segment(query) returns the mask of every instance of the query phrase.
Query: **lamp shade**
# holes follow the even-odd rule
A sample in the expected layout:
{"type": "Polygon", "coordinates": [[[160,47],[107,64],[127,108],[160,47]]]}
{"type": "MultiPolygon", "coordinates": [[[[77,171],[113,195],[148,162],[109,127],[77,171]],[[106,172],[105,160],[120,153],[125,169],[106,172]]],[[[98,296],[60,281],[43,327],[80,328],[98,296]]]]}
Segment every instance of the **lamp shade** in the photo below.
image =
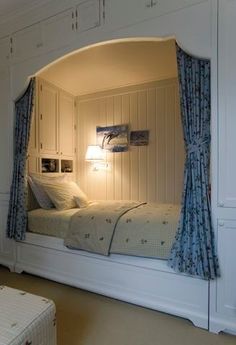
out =
{"type": "Polygon", "coordinates": [[[96,145],[89,145],[86,152],[85,159],[88,161],[100,161],[104,160],[104,156],[103,151],[100,146],[96,145]]]}

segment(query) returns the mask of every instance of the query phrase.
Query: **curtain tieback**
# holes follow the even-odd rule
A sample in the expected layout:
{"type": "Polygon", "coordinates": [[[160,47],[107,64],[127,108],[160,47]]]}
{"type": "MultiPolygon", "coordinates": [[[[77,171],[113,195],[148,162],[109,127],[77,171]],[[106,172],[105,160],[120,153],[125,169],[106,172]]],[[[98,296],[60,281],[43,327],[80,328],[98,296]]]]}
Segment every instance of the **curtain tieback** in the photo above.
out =
{"type": "Polygon", "coordinates": [[[199,151],[201,148],[209,144],[209,140],[207,139],[205,140],[198,140],[193,143],[187,145],[187,154],[188,154],[199,151]]]}

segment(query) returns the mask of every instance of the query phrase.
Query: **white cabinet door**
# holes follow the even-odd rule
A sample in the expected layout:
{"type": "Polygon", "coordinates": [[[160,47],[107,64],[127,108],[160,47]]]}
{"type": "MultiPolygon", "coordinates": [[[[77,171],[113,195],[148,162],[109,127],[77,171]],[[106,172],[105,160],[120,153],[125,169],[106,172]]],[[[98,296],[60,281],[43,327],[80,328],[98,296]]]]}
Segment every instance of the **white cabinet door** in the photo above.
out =
{"type": "Polygon", "coordinates": [[[43,47],[44,51],[51,51],[60,48],[68,46],[72,42],[75,37],[75,12],[73,9],[69,9],[48,19],[43,21],[41,24],[42,26],[42,37],[43,47]]]}
{"type": "Polygon", "coordinates": [[[0,40],[0,68],[5,66],[8,65],[9,61],[10,53],[10,37],[7,37],[0,40]]]}
{"type": "Polygon", "coordinates": [[[226,330],[236,333],[236,264],[235,266],[236,258],[235,246],[236,240],[236,220],[223,220],[218,220],[218,231],[217,236],[218,248],[218,252],[220,260],[220,265],[221,277],[216,280],[211,282],[211,291],[210,295],[211,299],[210,304],[210,331],[217,333],[226,330]]]}
{"type": "Polygon", "coordinates": [[[75,110],[74,101],[74,97],[67,93],[62,91],[60,91],[59,96],[59,136],[60,154],[64,156],[72,157],[73,159],[74,153],[74,131],[75,133],[74,124],[75,110]]]}
{"type": "Polygon", "coordinates": [[[83,2],[76,7],[76,18],[77,16],[76,28],[78,32],[82,32],[96,27],[100,25],[100,0],[88,0],[83,2]]]}
{"type": "Polygon", "coordinates": [[[132,25],[133,23],[152,18],[176,11],[182,8],[206,1],[206,0],[148,0],[109,0],[105,2],[105,23],[114,28],[123,26],[128,25],[132,25]]]}
{"type": "Polygon", "coordinates": [[[15,259],[15,241],[7,238],[6,235],[7,224],[8,206],[9,200],[8,196],[1,194],[0,195],[0,264],[4,265],[8,267],[12,270],[14,269],[15,259]]]}
{"type": "Polygon", "coordinates": [[[38,55],[39,55],[42,49],[42,44],[41,25],[42,24],[38,23],[17,32],[13,34],[11,38],[12,46],[11,45],[12,51],[12,62],[24,60],[38,55]]]}
{"type": "Polygon", "coordinates": [[[12,118],[13,108],[10,107],[11,101],[10,96],[11,92],[10,77],[9,67],[0,68],[0,155],[1,159],[0,178],[0,193],[9,193],[12,175],[11,174],[13,154],[13,129],[12,118]]]}
{"type": "MultiPolygon", "coordinates": [[[[220,314],[225,316],[234,317],[236,322],[236,264],[235,246],[236,242],[236,221],[227,220],[220,220],[218,230],[218,250],[220,259],[221,271],[221,278],[217,280],[217,310],[220,314]]],[[[236,329],[236,323],[235,324],[236,329]]]]}
{"type": "Polygon", "coordinates": [[[39,83],[39,128],[40,154],[53,155],[58,154],[58,129],[57,131],[58,125],[58,90],[54,86],[49,83],[45,81],[40,80],[39,83]]]}
{"type": "Polygon", "coordinates": [[[236,141],[236,70],[235,66],[236,58],[236,43],[235,39],[236,25],[236,0],[220,0],[219,5],[219,187],[218,204],[222,207],[236,207],[236,159],[235,155],[236,141]]]}
{"type": "Polygon", "coordinates": [[[29,153],[27,161],[27,165],[28,173],[35,173],[40,172],[38,164],[38,160],[39,160],[37,156],[34,156],[30,154],[29,153]]]}

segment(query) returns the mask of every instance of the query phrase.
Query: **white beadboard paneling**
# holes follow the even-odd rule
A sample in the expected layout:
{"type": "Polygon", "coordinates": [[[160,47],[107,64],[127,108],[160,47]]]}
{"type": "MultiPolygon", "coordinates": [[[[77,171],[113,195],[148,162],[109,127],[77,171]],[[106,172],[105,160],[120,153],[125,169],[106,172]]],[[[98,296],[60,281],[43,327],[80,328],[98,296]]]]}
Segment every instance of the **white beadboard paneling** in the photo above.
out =
{"type": "Polygon", "coordinates": [[[178,83],[176,78],[133,86],[85,96],[78,98],[78,163],[78,175],[82,187],[91,199],[108,199],[125,200],[130,199],[137,200],[179,203],[181,198],[184,155],[184,148],[180,118],[178,94],[178,83]],[[108,126],[128,123],[130,130],[142,130],[146,129],[150,130],[149,145],[145,146],[130,146],[128,152],[105,154],[112,169],[105,171],[93,172],[89,162],[83,162],[87,145],[96,143],[96,126],[108,126]]]}
{"type": "MultiPolygon", "coordinates": [[[[138,200],[139,194],[139,154],[137,148],[138,147],[130,146],[130,152],[131,172],[130,176],[131,194],[131,199],[134,200],[138,200]]],[[[137,129],[138,127],[138,110],[137,112],[138,106],[137,108],[138,102],[138,96],[136,92],[130,94],[130,122],[132,125],[132,129],[137,129]]]]}
{"type": "Polygon", "coordinates": [[[166,136],[165,138],[166,133],[165,129],[166,125],[165,120],[166,105],[165,103],[167,99],[165,95],[167,89],[163,87],[157,87],[156,90],[156,146],[154,149],[156,153],[156,166],[157,166],[156,185],[157,186],[156,195],[157,201],[162,202],[166,202],[165,191],[166,182],[165,184],[166,175],[166,164],[165,160],[166,156],[165,151],[166,136]]]}
{"type": "Polygon", "coordinates": [[[155,88],[151,88],[148,93],[147,106],[147,112],[149,115],[147,118],[147,128],[155,129],[150,131],[149,136],[149,140],[150,144],[147,148],[147,160],[149,163],[147,166],[147,199],[150,201],[156,201],[156,185],[157,181],[156,174],[156,150],[152,148],[154,147],[155,149],[156,145],[156,92],[155,88]]]}

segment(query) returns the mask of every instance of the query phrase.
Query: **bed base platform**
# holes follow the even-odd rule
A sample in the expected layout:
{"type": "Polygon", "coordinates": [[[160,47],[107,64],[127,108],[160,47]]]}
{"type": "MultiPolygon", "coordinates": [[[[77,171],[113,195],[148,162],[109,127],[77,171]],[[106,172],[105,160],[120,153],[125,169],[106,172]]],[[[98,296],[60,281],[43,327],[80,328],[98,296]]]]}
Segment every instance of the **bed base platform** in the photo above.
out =
{"type": "Polygon", "coordinates": [[[208,329],[208,297],[209,283],[203,280],[194,278],[181,274],[177,274],[167,266],[166,261],[120,255],[112,255],[108,257],[77,250],[70,250],[63,245],[63,240],[56,238],[30,233],[28,233],[25,241],[17,242],[17,255],[15,268],[15,272],[20,273],[24,271],[33,274],[52,280],[63,283],[130,303],[175,315],[191,320],[193,324],[204,329],[208,329]]]}

